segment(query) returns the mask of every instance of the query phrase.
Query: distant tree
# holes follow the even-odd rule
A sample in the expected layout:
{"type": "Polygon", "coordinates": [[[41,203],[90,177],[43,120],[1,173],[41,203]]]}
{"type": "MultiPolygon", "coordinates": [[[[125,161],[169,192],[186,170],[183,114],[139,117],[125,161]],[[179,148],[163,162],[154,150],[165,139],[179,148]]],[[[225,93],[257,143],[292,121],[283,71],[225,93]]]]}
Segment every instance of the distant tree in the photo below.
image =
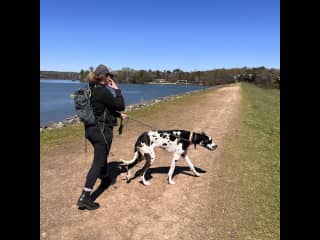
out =
{"type": "Polygon", "coordinates": [[[181,80],[183,76],[183,72],[184,73],[181,69],[178,68],[173,70],[173,74],[175,75],[175,80],[181,80]]]}
{"type": "Polygon", "coordinates": [[[90,72],[92,71],[87,70],[84,72],[85,80],[86,81],[88,81],[87,77],[89,73],[90,72]]]}
{"type": "Polygon", "coordinates": [[[202,81],[201,80],[201,71],[197,71],[198,82],[202,81]]]}
{"type": "Polygon", "coordinates": [[[192,73],[190,74],[189,75],[189,79],[188,77],[189,82],[194,83],[195,81],[195,75],[196,74],[192,73]]]}
{"type": "Polygon", "coordinates": [[[166,80],[168,81],[170,77],[171,73],[170,69],[169,71],[168,69],[166,72],[166,80]]]}
{"type": "Polygon", "coordinates": [[[142,80],[144,83],[147,82],[152,82],[155,77],[153,72],[151,71],[146,72],[148,71],[144,72],[144,74],[142,78],[142,80]]]}
{"type": "Polygon", "coordinates": [[[86,77],[85,72],[82,68],[79,75],[80,75],[80,81],[84,81],[85,77],[86,77]]]}
{"type": "Polygon", "coordinates": [[[256,76],[255,83],[260,86],[269,87],[273,87],[274,81],[274,77],[273,77],[271,72],[266,69],[262,71],[256,76]]]}
{"type": "Polygon", "coordinates": [[[144,80],[146,80],[146,76],[148,75],[144,74],[147,72],[144,70],[138,70],[140,71],[135,71],[129,80],[130,83],[144,83],[144,80]]]}
{"type": "Polygon", "coordinates": [[[174,69],[173,72],[174,75],[178,75],[181,71],[178,67],[177,69],[174,69]]]}
{"type": "Polygon", "coordinates": [[[280,77],[281,76],[277,77],[274,79],[274,86],[279,89],[280,89],[280,77]]]}
{"type": "Polygon", "coordinates": [[[161,72],[158,70],[156,70],[155,73],[156,78],[161,78],[161,72]]]}

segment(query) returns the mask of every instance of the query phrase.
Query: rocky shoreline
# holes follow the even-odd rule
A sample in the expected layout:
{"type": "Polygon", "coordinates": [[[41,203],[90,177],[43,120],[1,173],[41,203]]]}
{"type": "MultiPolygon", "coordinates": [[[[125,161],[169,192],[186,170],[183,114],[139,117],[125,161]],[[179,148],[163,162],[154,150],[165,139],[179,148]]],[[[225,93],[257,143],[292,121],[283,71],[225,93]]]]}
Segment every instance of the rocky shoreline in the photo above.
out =
{"type": "MultiPolygon", "coordinates": [[[[173,95],[165,97],[162,97],[154,99],[148,101],[144,101],[140,103],[128,105],[126,107],[124,112],[128,113],[132,111],[146,107],[151,106],[160,102],[174,100],[193,93],[201,91],[218,87],[218,86],[213,86],[215,87],[207,87],[203,89],[186,92],[182,94],[173,95]]],[[[48,123],[42,126],[40,126],[40,132],[51,130],[57,128],[61,128],[66,127],[71,125],[80,124],[81,122],[77,115],[75,115],[67,118],[61,121],[56,122],[48,123]]],[[[220,84],[219,87],[222,86],[220,84]]]]}

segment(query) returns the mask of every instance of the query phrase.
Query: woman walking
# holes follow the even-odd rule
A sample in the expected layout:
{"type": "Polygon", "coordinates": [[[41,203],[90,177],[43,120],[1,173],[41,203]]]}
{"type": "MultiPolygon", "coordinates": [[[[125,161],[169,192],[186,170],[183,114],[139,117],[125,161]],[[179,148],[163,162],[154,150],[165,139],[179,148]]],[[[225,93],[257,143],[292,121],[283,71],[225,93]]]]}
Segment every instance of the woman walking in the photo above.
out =
{"type": "Polygon", "coordinates": [[[105,65],[101,64],[96,69],[88,75],[91,92],[91,104],[96,119],[96,123],[91,125],[85,125],[85,135],[92,145],[94,149],[94,155],[91,167],[87,174],[84,187],[77,204],[80,210],[87,209],[92,210],[99,208],[99,204],[93,201],[96,198],[91,195],[96,179],[101,178],[101,183],[99,187],[104,188],[112,181],[107,175],[107,159],[111,147],[113,136],[113,127],[117,125],[117,117],[124,119],[128,117],[127,115],[119,112],[125,109],[124,99],[119,88],[113,79],[113,75],[105,65]],[[115,98],[113,95],[106,87],[107,86],[115,91],[115,98]]]}

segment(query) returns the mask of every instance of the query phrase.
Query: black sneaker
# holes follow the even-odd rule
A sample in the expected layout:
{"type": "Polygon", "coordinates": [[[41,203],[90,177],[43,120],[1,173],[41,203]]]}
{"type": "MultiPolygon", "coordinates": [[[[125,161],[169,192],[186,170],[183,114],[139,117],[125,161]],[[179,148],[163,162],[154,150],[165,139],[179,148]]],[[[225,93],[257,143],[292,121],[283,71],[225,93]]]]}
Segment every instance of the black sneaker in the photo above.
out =
{"type": "Polygon", "coordinates": [[[88,191],[83,191],[79,199],[77,204],[79,209],[80,210],[84,210],[86,209],[91,210],[95,210],[101,206],[99,204],[92,201],[90,196],[90,192],[88,191]]]}

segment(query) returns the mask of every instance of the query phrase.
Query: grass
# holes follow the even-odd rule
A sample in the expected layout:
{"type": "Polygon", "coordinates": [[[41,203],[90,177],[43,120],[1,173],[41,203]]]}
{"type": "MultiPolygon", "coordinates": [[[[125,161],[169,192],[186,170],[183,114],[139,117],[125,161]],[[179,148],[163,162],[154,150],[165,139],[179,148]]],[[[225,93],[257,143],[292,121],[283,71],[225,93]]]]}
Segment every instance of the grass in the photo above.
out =
{"type": "Polygon", "coordinates": [[[59,128],[51,130],[40,132],[40,152],[43,153],[47,152],[50,148],[64,144],[65,144],[74,140],[77,138],[85,136],[84,135],[84,128],[82,124],[79,124],[75,125],[71,125],[67,127],[59,128]]]}
{"type": "MultiPolygon", "coordinates": [[[[242,208],[238,209],[241,217],[239,229],[238,228],[239,239],[280,239],[280,91],[275,89],[263,89],[247,83],[241,83],[242,102],[241,105],[241,122],[237,130],[227,142],[225,156],[228,161],[230,174],[236,179],[237,184],[235,189],[237,197],[241,203],[242,208]]],[[[236,203],[229,202],[231,205],[236,203]]]]}

